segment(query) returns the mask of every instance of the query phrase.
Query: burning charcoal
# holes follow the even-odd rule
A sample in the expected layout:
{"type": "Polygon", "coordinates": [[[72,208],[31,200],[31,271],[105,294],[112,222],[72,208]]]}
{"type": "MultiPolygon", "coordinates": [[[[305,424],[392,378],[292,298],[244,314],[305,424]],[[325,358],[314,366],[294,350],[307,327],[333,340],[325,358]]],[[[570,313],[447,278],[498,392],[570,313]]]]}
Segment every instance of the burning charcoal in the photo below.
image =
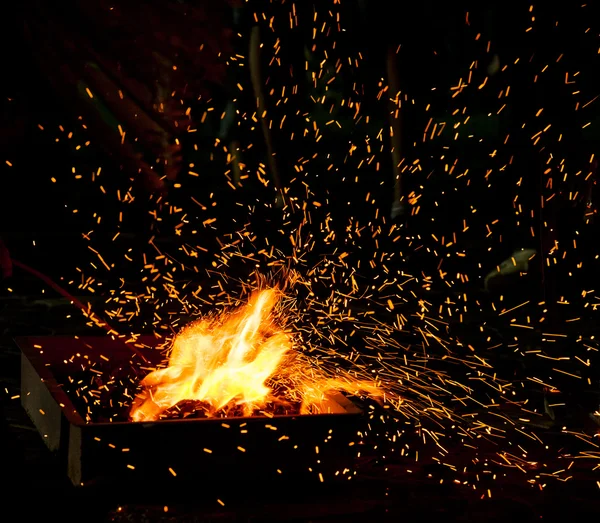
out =
{"type": "Polygon", "coordinates": [[[207,414],[209,410],[209,405],[205,402],[193,400],[182,400],[174,406],[164,411],[161,416],[162,419],[175,419],[198,418],[203,418],[208,417],[207,414]]]}
{"type": "Polygon", "coordinates": [[[297,402],[295,403],[291,403],[280,401],[274,401],[267,404],[264,409],[262,409],[255,415],[273,415],[277,416],[290,415],[298,415],[300,412],[301,404],[297,402]]]}
{"type": "Polygon", "coordinates": [[[225,410],[221,410],[218,414],[222,417],[244,417],[246,414],[246,412],[243,405],[233,405],[225,410]]]}
{"type": "MultiPolygon", "coordinates": [[[[195,419],[215,417],[222,418],[226,418],[245,417],[249,415],[244,404],[232,404],[218,411],[213,411],[209,403],[195,400],[183,400],[172,407],[164,411],[161,415],[161,419],[195,419]]],[[[273,416],[296,415],[300,414],[301,406],[301,402],[290,402],[274,400],[266,403],[263,407],[254,409],[250,415],[253,416],[273,416]]]]}

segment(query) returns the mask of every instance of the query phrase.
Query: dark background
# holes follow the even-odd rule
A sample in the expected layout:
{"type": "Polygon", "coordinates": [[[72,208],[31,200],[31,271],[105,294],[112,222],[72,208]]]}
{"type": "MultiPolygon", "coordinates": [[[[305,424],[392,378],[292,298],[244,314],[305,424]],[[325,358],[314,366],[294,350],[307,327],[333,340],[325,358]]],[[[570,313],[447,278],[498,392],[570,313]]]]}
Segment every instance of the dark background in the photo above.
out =
{"type": "MultiPolygon", "coordinates": [[[[531,3],[471,2],[342,2],[346,31],[338,36],[332,57],[363,54],[360,67],[342,72],[333,85],[340,98],[359,100],[365,112],[373,115],[371,126],[355,124],[343,109],[337,113],[344,129],[326,132],[320,142],[287,139],[291,133],[302,134],[305,122],[294,113],[310,113],[324,130],[328,114],[310,102],[310,86],[303,80],[304,46],[310,45],[313,2],[297,2],[300,28],[270,34],[264,24],[261,28],[267,49],[280,37],[282,67],[269,66],[269,52],[262,53],[267,87],[298,83],[300,93],[287,104],[271,108],[274,122],[289,114],[285,130],[274,135],[283,183],[300,199],[304,193],[302,180],[310,185],[313,200],[324,202],[341,232],[349,215],[365,222],[373,217],[373,205],[365,203],[365,194],[372,194],[381,213],[387,216],[392,202],[391,162],[387,138],[378,143],[374,136],[386,123],[386,105],[377,100],[380,79],[385,77],[385,51],[388,45],[402,45],[398,58],[403,88],[416,103],[402,111],[403,147],[408,164],[420,158],[424,172],[405,176],[405,193],[422,193],[420,213],[401,220],[407,238],[401,267],[409,273],[435,274],[441,255],[426,253],[431,234],[449,237],[467,217],[471,227],[456,248],[467,255],[444,260],[444,271],[470,274],[470,282],[452,287],[456,296],[464,292],[484,305],[498,298],[482,291],[482,277],[518,248],[532,248],[545,255],[556,238],[563,247],[577,240],[578,249],[550,270],[543,270],[544,257],[533,263],[528,278],[503,290],[508,303],[532,302],[521,314],[536,314],[534,305],[545,298],[553,326],[570,336],[555,351],[554,356],[577,350],[576,338],[594,339],[598,332],[596,315],[579,298],[583,289],[595,289],[598,269],[598,219],[586,223],[584,202],[569,200],[569,193],[587,191],[580,178],[554,179],[555,200],[541,214],[540,195],[549,196],[544,173],[549,156],[566,160],[569,173],[590,170],[590,155],[598,155],[598,108],[574,111],[576,100],[582,105],[600,93],[598,5],[542,2],[531,3]],[[483,139],[453,139],[453,132],[423,143],[420,138],[430,116],[452,123],[452,113],[466,105],[474,123],[473,134],[483,139]],[[448,94],[458,78],[466,78],[472,61],[479,61],[472,84],[482,83],[495,52],[508,70],[488,78],[486,89],[471,89],[465,98],[452,99],[448,94]],[[365,156],[365,135],[384,149],[378,156],[382,169],[364,168],[359,183],[353,182],[357,163],[346,162],[349,141],[361,145],[358,158],[365,156]],[[315,156],[305,177],[297,177],[293,168],[299,158],[315,156]],[[458,171],[470,170],[468,179],[447,176],[443,166],[458,160],[458,171]],[[486,117],[499,109],[498,92],[511,86],[507,107],[495,118],[486,117]],[[531,136],[551,123],[552,127],[540,144],[533,144],[531,136]],[[498,217],[500,221],[489,238],[485,226],[498,217]],[[513,201],[517,194],[524,211],[517,217],[513,201]],[[568,309],[554,304],[560,296],[572,302],[568,309]],[[577,79],[576,87],[565,84],[565,74],[577,79]],[[575,325],[563,321],[576,315],[583,319],[575,325]],[[339,169],[325,177],[330,163],[339,169]],[[492,168],[491,184],[482,176],[492,168]],[[431,102],[431,114],[421,110],[431,102]]],[[[2,69],[0,127],[0,235],[14,258],[40,270],[77,294],[68,284],[91,259],[83,234],[95,228],[95,246],[103,252],[128,248],[145,251],[152,236],[165,247],[181,241],[167,221],[158,224],[148,213],[159,208],[154,195],[113,155],[97,146],[93,130],[81,130],[78,103],[54,84],[40,65],[41,40],[27,36],[24,28],[46,23],[41,13],[86,33],[112,39],[105,27],[91,27],[70,5],[31,1],[5,6],[1,19],[2,69]],[[102,165],[107,187],[114,192],[132,187],[136,201],[123,207],[100,192],[89,176],[102,165]],[[83,143],[90,136],[93,145],[75,152],[73,142],[83,143]],[[111,237],[120,229],[124,243],[112,246],[111,237]],[[117,224],[115,209],[124,211],[124,223],[117,224]],[[85,176],[80,182],[73,179],[72,168],[85,176]],[[106,219],[96,228],[94,212],[106,219]]],[[[18,494],[41,496],[59,514],[72,501],[79,511],[97,503],[100,520],[114,520],[116,503],[71,494],[16,401],[7,399],[18,391],[18,352],[11,340],[17,334],[89,333],[69,301],[59,301],[40,280],[15,268],[13,277],[2,282],[2,382],[10,392],[3,400],[2,454],[18,494]]],[[[433,487],[423,469],[418,482],[405,478],[398,479],[398,505],[413,505],[411,517],[465,520],[522,517],[550,519],[561,512],[597,513],[591,479],[584,487],[560,484],[542,495],[506,483],[500,502],[476,503],[455,487],[433,487]]],[[[274,192],[253,180],[233,195],[223,175],[224,156],[213,147],[219,119],[205,124],[198,136],[183,143],[184,164],[194,163],[202,179],[178,176],[184,187],[180,192],[170,186],[167,198],[174,205],[189,205],[189,197],[220,203],[198,219],[217,216],[220,234],[248,219],[262,237],[275,237],[282,221],[276,210],[259,207],[253,215],[236,203],[271,202],[274,192]]],[[[577,388],[567,378],[562,384],[570,409],[555,423],[578,422],[599,406],[598,370],[590,367],[591,386],[577,388]]],[[[467,339],[481,344],[480,325],[492,326],[503,344],[515,343],[514,330],[492,313],[467,315],[465,325],[451,327],[467,339]]],[[[233,91],[244,108],[253,104],[247,71],[233,76],[247,87],[242,95],[221,79],[202,83],[218,114],[233,91]]],[[[505,355],[500,368],[526,367],[531,376],[549,371],[543,364],[505,355]]],[[[98,277],[109,287],[118,277],[136,285],[138,268],[124,263],[115,274],[98,277]]],[[[246,159],[250,165],[264,160],[265,148],[261,135],[254,130],[246,159]]],[[[252,18],[247,13],[238,27],[243,38],[229,42],[246,54],[252,18]]],[[[125,515],[132,520],[158,520],[157,510],[142,503],[125,515]]],[[[287,16],[291,4],[263,2],[252,6],[275,16],[287,16]]],[[[224,2],[212,15],[215,26],[233,27],[230,9],[224,2]]],[[[370,518],[398,517],[406,510],[374,503],[370,518]]],[[[198,263],[208,265],[219,246],[208,234],[200,241],[214,251],[198,263]]],[[[370,260],[370,243],[356,246],[356,259],[370,260]]],[[[539,330],[515,342],[535,346],[543,335],[539,330]]],[[[182,520],[204,520],[196,508],[182,511],[182,520]]],[[[136,42],[121,42],[123,51],[136,57],[136,42]]],[[[531,388],[532,403],[543,406],[543,392],[531,388]]],[[[313,506],[313,521],[327,503],[327,495],[313,506]]],[[[444,302],[444,285],[438,286],[430,299],[444,302]]],[[[144,4],[140,4],[139,33],[145,35],[144,4]]],[[[326,520],[353,521],[365,516],[337,516],[326,520]]],[[[226,520],[253,520],[232,511],[226,520]]],[[[88,299],[102,311],[102,294],[88,299]]],[[[336,246],[327,245],[312,254],[317,258],[336,246]]],[[[332,42],[319,35],[318,50],[332,42]]],[[[246,139],[244,126],[231,136],[246,139]]],[[[105,45],[104,39],[94,36],[97,45],[105,45]]],[[[188,26],[182,21],[183,40],[188,26]]]]}

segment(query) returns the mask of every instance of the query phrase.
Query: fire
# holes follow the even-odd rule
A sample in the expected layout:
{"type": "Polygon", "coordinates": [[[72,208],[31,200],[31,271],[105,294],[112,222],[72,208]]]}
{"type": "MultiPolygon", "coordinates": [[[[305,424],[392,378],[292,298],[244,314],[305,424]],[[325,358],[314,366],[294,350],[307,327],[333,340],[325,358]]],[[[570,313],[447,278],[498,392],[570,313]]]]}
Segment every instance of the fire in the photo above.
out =
{"type": "Polygon", "coordinates": [[[150,421],[165,417],[165,412],[186,400],[201,403],[205,416],[252,415],[258,412],[296,406],[298,413],[340,412],[340,406],[329,397],[333,392],[344,391],[352,394],[365,393],[378,396],[380,391],[374,383],[357,379],[347,374],[328,376],[300,351],[294,350],[294,337],[276,322],[274,311],[282,293],[279,289],[269,288],[254,293],[246,304],[229,314],[224,313],[215,318],[203,318],[185,327],[174,339],[167,367],[155,370],[141,381],[142,391],[134,402],[130,413],[132,421],[150,421]]]}

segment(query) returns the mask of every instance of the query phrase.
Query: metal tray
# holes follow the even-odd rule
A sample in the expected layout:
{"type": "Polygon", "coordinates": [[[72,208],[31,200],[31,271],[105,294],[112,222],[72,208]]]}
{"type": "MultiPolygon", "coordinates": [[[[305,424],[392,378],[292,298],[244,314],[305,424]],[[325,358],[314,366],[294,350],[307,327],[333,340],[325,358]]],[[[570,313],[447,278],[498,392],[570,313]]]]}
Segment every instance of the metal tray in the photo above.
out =
{"type": "MultiPolygon", "coordinates": [[[[132,482],[157,485],[167,482],[186,481],[201,484],[248,484],[260,481],[297,481],[302,478],[326,481],[347,475],[358,447],[353,445],[363,424],[362,411],[343,395],[331,397],[346,413],[289,416],[161,420],[153,422],[102,422],[86,421],[60,382],[61,368],[74,354],[95,362],[100,356],[116,369],[132,360],[132,350],[124,342],[106,337],[58,337],[18,337],[16,341],[21,350],[21,402],[50,451],[54,452],[73,485],[128,484],[132,482]]],[[[160,361],[162,354],[153,347],[158,343],[154,338],[142,337],[137,340],[137,348],[152,362],[160,361]]]]}

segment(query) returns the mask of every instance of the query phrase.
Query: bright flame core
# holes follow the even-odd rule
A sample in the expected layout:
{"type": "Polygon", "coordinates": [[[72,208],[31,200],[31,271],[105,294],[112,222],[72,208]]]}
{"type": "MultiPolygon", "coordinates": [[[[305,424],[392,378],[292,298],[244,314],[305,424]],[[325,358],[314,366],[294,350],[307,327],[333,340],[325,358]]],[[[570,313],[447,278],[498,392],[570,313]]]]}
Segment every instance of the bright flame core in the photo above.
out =
{"type": "Polygon", "coordinates": [[[267,408],[271,405],[300,404],[300,413],[341,411],[327,394],[342,390],[354,394],[364,391],[379,396],[378,388],[372,383],[356,379],[349,375],[328,377],[300,353],[293,350],[293,337],[273,322],[273,311],[281,295],[279,290],[271,288],[254,293],[247,304],[230,314],[223,314],[215,319],[201,319],[187,326],[175,337],[167,367],[150,372],[141,382],[143,390],[132,405],[131,416],[132,421],[149,421],[159,419],[164,412],[185,400],[203,402],[207,416],[225,414],[240,405],[248,417],[258,410],[267,408]]]}

